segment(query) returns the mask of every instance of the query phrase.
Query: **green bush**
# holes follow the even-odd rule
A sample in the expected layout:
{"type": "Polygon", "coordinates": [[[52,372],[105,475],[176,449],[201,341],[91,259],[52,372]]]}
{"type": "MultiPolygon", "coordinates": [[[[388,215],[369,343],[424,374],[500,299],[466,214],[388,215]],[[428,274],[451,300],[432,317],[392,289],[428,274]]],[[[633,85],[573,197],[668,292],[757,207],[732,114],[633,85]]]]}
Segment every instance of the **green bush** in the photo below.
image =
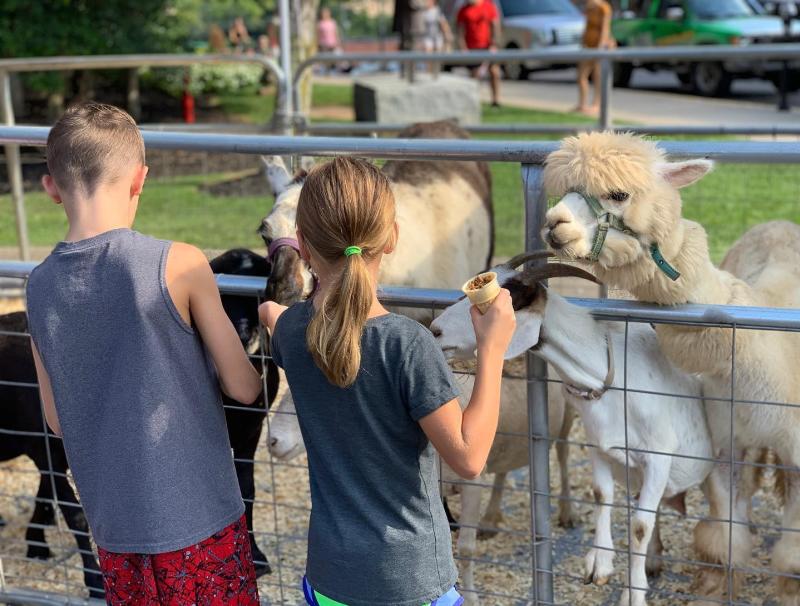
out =
{"type": "MultiPolygon", "coordinates": [[[[259,65],[251,64],[196,64],[188,67],[189,77],[188,89],[193,95],[208,94],[222,94],[253,93],[259,86],[263,72],[259,65]]],[[[181,96],[185,88],[185,80],[187,69],[178,68],[172,69],[148,69],[142,72],[141,77],[143,85],[155,88],[177,98],[181,96]]]]}

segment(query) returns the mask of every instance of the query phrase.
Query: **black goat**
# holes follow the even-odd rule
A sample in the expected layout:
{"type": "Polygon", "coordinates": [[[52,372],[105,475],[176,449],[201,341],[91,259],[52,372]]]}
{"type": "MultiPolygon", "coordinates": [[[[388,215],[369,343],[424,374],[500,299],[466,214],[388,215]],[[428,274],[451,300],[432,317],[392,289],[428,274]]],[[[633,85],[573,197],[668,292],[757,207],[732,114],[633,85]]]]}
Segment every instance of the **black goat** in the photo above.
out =
{"type": "Polygon", "coordinates": [[[31,350],[30,339],[26,336],[28,325],[25,312],[16,312],[0,316],[0,412],[0,430],[4,434],[0,443],[0,462],[24,455],[32,459],[41,474],[33,514],[26,532],[27,558],[48,559],[51,554],[45,539],[44,528],[55,523],[53,504],[55,498],[68,526],[74,535],[78,545],[84,569],[84,580],[92,597],[104,598],[102,577],[90,543],[88,527],[83,511],[67,479],[68,464],[61,440],[47,429],[40,404],[36,373],[31,350]]]}
{"type": "MultiPolygon", "coordinates": [[[[254,470],[253,462],[268,408],[276,398],[279,384],[278,368],[269,358],[266,369],[266,404],[263,393],[250,407],[243,405],[223,395],[229,436],[233,450],[238,481],[246,509],[247,526],[250,533],[250,541],[257,577],[272,571],[267,558],[257,546],[253,533],[253,507],[255,495],[254,470]]],[[[256,302],[252,297],[223,295],[222,302],[227,315],[231,320],[245,348],[251,344],[258,334],[259,323],[256,302]]],[[[210,264],[214,273],[247,276],[266,277],[269,273],[269,265],[266,259],[246,249],[233,249],[211,260],[210,264]]],[[[261,371],[261,360],[257,358],[252,360],[257,370],[261,371]]]]}
{"type": "MultiPolygon", "coordinates": [[[[46,427],[40,404],[36,374],[29,340],[27,317],[23,311],[0,316],[0,431],[4,437],[0,441],[0,462],[25,455],[32,459],[41,474],[33,514],[26,532],[27,558],[48,559],[51,555],[44,533],[44,528],[55,523],[54,500],[58,503],[68,526],[75,536],[83,562],[85,583],[92,597],[104,598],[102,578],[90,543],[88,526],[82,509],[67,479],[68,464],[61,440],[46,427]]],[[[245,406],[223,395],[230,442],[234,453],[237,476],[245,506],[252,551],[258,577],[269,572],[270,567],[266,557],[258,547],[252,533],[255,490],[253,461],[266,414],[267,402],[271,405],[277,395],[279,380],[277,366],[268,359],[266,374],[267,396],[265,403],[263,393],[253,405],[245,406]]],[[[258,334],[257,304],[252,297],[222,295],[223,306],[246,348],[258,334]]],[[[210,262],[214,273],[267,277],[269,268],[266,259],[247,250],[237,249],[225,253],[210,262]]],[[[261,370],[261,361],[255,359],[256,368],[261,370]]]]}

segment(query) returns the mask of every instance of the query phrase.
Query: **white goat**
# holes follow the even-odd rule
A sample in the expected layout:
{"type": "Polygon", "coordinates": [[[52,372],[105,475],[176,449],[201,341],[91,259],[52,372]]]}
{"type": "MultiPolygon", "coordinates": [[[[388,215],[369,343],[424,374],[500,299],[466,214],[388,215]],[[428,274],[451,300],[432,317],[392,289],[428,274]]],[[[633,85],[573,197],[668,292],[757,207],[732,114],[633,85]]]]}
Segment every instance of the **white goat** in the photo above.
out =
{"type": "MultiPolygon", "coordinates": [[[[446,465],[442,464],[442,478],[445,484],[445,496],[457,487],[461,493],[461,514],[459,518],[460,528],[457,541],[457,552],[462,559],[460,582],[465,591],[466,602],[477,605],[474,580],[474,559],[477,554],[477,527],[488,530],[498,528],[502,521],[501,499],[507,473],[529,465],[529,439],[520,435],[528,425],[526,379],[508,378],[503,379],[501,398],[501,411],[498,428],[499,434],[494,441],[484,474],[474,482],[461,481],[446,465]],[[486,511],[481,519],[481,499],[488,474],[495,474],[492,492],[486,511]]],[[[561,491],[559,502],[559,523],[563,526],[572,526],[575,522],[567,473],[569,446],[566,442],[574,419],[574,411],[565,405],[560,391],[552,390],[549,400],[549,424],[552,439],[557,439],[556,448],[560,469],[561,491]]],[[[268,440],[271,455],[286,462],[303,453],[305,449],[290,392],[287,390],[271,417],[268,440]]],[[[460,373],[457,378],[461,392],[459,400],[462,407],[467,405],[474,383],[474,375],[460,373]]]]}
{"type": "MultiPolygon", "coordinates": [[[[613,572],[614,547],[611,534],[611,516],[615,479],[640,497],[631,520],[631,590],[623,593],[620,603],[644,606],[648,587],[646,569],[658,569],[645,558],[661,546],[657,534],[657,512],[662,501],[682,511],[685,491],[704,482],[713,465],[702,458],[712,456],[712,448],[702,401],[700,383],[671,365],[659,348],[655,331],[647,324],[630,324],[627,337],[620,327],[595,320],[587,310],[571,304],[542,285],[544,278],[570,275],[595,280],[590,274],[569,265],[550,264],[520,273],[501,265],[495,269],[502,285],[511,291],[518,326],[506,356],[513,357],[531,348],[554,368],[563,382],[561,391],[568,406],[574,407],[583,420],[588,441],[595,446],[591,453],[594,495],[597,506],[595,544],[585,558],[585,580],[604,586],[613,572]],[[632,390],[643,390],[676,396],[641,393],[632,390]],[[622,387],[628,388],[626,399],[622,387]]],[[[443,312],[430,326],[446,354],[452,358],[473,356],[477,345],[469,314],[470,301],[463,299],[443,312]]]]}

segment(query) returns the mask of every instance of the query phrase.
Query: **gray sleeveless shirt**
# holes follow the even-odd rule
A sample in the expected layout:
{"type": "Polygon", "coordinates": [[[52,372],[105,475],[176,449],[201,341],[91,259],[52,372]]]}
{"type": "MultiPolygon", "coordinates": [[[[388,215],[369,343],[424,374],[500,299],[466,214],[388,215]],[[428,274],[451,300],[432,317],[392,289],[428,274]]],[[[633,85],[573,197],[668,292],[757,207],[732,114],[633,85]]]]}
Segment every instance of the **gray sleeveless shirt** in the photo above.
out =
{"type": "Polygon", "coordinates": [[[60,242],[49,257],[31,273],[27,288],[30,331],[50,378],[68,459],[96,544],[110,552],[163,553],[198,543],[239,518],[245,512],[235,473],[217,379],[199,335],[183,321],[166,288],[164,274],[170,242],[153,239],[127,229],[117,229],[78,242],[60,242]]]}

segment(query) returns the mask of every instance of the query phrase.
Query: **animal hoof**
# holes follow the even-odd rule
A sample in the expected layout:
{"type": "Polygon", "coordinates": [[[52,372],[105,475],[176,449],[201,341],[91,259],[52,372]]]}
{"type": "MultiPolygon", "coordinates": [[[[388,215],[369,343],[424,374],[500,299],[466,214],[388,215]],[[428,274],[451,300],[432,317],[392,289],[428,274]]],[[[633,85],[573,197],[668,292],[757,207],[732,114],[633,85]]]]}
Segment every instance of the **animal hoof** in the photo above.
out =
{"type": "Polygon", "coordinates": [[[785,577],[778,578],[778,603],[782,606],[800,606],[800,582],[796,579],[785,577]]]}
{"type": "Polygon", "coordinates": [[[105,600],[105,593],[103,589],[89,588],[89,597],[96,599],[105,600]]]}
{"type": "Polygon", "coordinates": [[[572,529],[578,526],[579,521],[578,517],[570,512],[559,515],[558,523],[560,528],[567,529],[572,529]]]}
{"type": "MultiPolygon", "coordinates": [[[[702,596],[722,600],[727,597],[727,574],[717,569],[705,569],[697,572],[691,587],[691,593],[702,596]]],[[[698,604],[709,603],[713,603],[700,601],[698,604]]]]}
{"type": "Polygon", "coordinates": [[[497,536],[499,530],[490,528],[488,529],[482,529],[478,531],[477,536],[478,540],[487,540],[492,539],[497,536]]]}
{"type": "Polygon", "coordinates": [[[272,570],[266,555],[258,548],[254,541],[251,541],[251,550],[255,568],[256,578],[272,573],[272,570]]]}
{"type": "Polygon", "coordinates": [[[663,561],[659,558],[652,561],[649,557],[646,562],[646,573],[648,577],[654,578],[659,577],[663,569],[663,561]]]}
{"type": "Polygon", "coordinates": [[[632,592],[627,589],[623,589],[621,596],[618,602],[618,606],[648,606],[644,596],[644,592],[640,591],[634,591],[632,592]]]}
{"type": "Polygon", "coordinates": [[[29,545],[28,548],[26,558],[33,559],[46,560],[50,559],[52,555],[50,550],[48,546],[44,545],[29,545]]]}
{"type": "Polygon", "coordinates": [[[613,552],[611,551],[592,548],[587,554],[585,561],[585,572],[584,580],[585,584],[594,584],[598,586],[604,586],[609,582],[610,578],[614,571],[613,566],[613,552]]]}

